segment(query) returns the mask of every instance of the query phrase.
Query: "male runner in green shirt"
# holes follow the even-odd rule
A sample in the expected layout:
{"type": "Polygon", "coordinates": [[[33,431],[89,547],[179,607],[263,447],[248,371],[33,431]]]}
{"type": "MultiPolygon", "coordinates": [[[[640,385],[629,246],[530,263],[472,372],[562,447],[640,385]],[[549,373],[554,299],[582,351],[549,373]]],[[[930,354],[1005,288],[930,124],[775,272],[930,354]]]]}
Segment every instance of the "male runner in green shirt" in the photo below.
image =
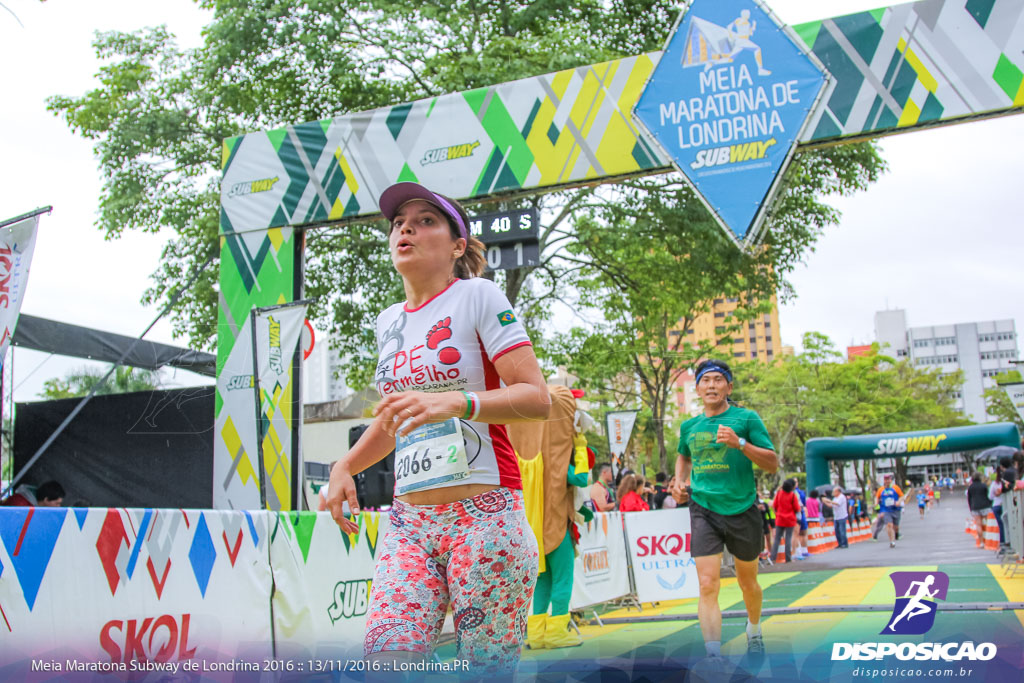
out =
{"type": "Polygon", "coordinates": [[[757,580],[758,558],[763,546],[761,514],[758,509],[753,465],[774,473],[780,465],[764,423],[755,412],[729,404],[728,399],[733,389],[731,369],[724,361],[705,360],[696,368],[696,390],[704,404],[704,413],[688,420],[680,428],[674,495],[679,499],[690,498],[691,534],[691,553],[695,560],[700,586],[698,612],[701,630],[709,657],[720,658],[721,638],[721,610],[718,603],[723,545],[734,556],[736,575],[748,614],[747,633],[749,654],[763,654],[764,646],[760,625],[762,592],[757,580]]]}

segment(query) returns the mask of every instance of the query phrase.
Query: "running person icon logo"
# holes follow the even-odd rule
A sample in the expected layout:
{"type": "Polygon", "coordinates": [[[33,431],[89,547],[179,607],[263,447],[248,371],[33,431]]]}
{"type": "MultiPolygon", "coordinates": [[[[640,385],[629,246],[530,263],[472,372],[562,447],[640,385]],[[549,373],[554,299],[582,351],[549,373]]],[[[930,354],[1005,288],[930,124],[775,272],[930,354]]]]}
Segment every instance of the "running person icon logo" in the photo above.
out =
{"type": "Polygon", "coordinates": [[[942,572],[894,572],[889,575],[894,584],[897,597],[889,623],[880,633],[885,634],[919,635],[927,632],[933,626],[937,609],[936,600],[946,600],[949,584],[949,576],[942,572]]]}

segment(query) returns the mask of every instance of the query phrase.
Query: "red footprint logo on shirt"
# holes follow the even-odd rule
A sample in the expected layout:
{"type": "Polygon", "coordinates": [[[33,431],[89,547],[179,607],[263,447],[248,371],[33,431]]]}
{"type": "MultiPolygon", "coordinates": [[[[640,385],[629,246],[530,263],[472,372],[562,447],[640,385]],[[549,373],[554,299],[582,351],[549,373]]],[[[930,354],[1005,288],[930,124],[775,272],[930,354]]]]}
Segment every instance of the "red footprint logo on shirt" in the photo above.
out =
{"type": "MultiPolygon", "coordinates": [[[[437,322],[428,332],[426,336],[427,348],[435,350],[444,342],[452,337],[452,333],[450,328],[451,322],[451,316],[437,322]]],[[[458,362],[461,358],[461,354],[457,348],[449,346],[441,349],[438,353],[438,359],[440,363],[447,365],[452,365],[458,362]]]]}

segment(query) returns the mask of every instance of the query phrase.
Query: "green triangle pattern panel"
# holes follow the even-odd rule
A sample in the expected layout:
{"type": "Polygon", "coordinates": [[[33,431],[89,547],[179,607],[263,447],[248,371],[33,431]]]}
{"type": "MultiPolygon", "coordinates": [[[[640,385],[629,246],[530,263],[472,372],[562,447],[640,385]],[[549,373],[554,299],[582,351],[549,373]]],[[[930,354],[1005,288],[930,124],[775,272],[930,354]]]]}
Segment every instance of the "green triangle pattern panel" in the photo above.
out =
{"type": "Polygon", "coordinates": [[[511,177],[503,182],[500,178],[497,189],[518,188],[525,182],[528,173],[533,164],[533,154],[527,145],[519,128],[499,96],[495,94],[491,100],[482,122],[489,136],[498,148],[505,151],[506,165],[511,177]]]}
{"type": "MultiPolygon", "coordinates": [[[[824,108],[819,109],[808,128],[812,133],[802,142],[819,142],[873,133],[880,134],[968,116],[995,115],[1024,105],[1024,89],[1002,75],[1024,70],[1024,4],[1017,0],[939,0],[931,2],[910,3],[823,20],[813,43],[814,52],[826,65],[838,83],[824,108]]],[[[805,37],[813,31],[810,23],[794,27],[798,34],[805,37]]]]}
{"type": "MultiPolygon", "coordinates": [[[[221,237],[220,291],[221,303],[218,319],[218,368],[216,414],[214,432],[214,508],[252,509],[259,507],[259,478],[257,472],[266,465],[266,459],[260,460],[256,437],[255,396],[251,385],[252,369],[251,337],[240,335],[248,326],[252,308],[274,305],[292,300],[296,270],[294,231],[290,228],[273,228],[267,230],[228,234],[221,237]]],[[[282,453],[273,460],[285,463],[292,462],[290,422],[275,421],[275,440],[281,444],[282,453]]],[[[283,500],[280,505],[289,506],[289,501],[283,500]]],[[[292,406],[278,408],[291,411],[292,406]]],[[[280,495],[268,497],[278,501],[280,495]]]]}
{"type": "Polygon", "coordinates": [[[239,232],[375,214],[379,193],[393,182],[412,180],[459,199],[471,199],[479,193],[534,187],[554,187],[591,180],[605,169],[633,173],[641,169],[636,159],[645,159],[654,168],[668,165],[642,142],[629,114],[658,54],[654,53],[530,78],[504,84],[242,136],[243,156],[226,167],[221,201],[228,206],[233,229],[239,232]],[[273,196],[250,198],[231,194],[231,187],[255,183],[254,187],[273,189],[273,196]],[[552,128],[560,133],[554,140],[541,136],[552,128]],[[279,197],[280,213],[266,205],[279,197]],[[262,137],[263,143],[244,146],[250,138],[262,137]],[[638,143],[645,154],[634,154],[638,143]]]}
{"type": "MultiPolygon", "coordinates": [[[[393,182],[415,179],[440,192],[468,201],[501,190],[544,190],[618,178],[644,171],[659,172],[671,164],[638,133],[630,115],[661,53],[655,52],[461,92],[225,140],[222,204],[235,197],[229,211],[234,230],[242,231],[375,214],[378,195],[393,182]],[[268,193],[268,197],[239,201],[239,190],[268,193]],[[281,213],[266,205],[280,200],[281,213]],[[358,205],[358,215],[347,211],[358,205]]],[[[830,70],[836,83],[809,122],[802,143],[824,143],[851,136],[879,134],[970,116],[999,114],[1024,104],[1024,3],[1015,0],[938,0],[904,4],[796,25],[792,29],[830,70]]]]}

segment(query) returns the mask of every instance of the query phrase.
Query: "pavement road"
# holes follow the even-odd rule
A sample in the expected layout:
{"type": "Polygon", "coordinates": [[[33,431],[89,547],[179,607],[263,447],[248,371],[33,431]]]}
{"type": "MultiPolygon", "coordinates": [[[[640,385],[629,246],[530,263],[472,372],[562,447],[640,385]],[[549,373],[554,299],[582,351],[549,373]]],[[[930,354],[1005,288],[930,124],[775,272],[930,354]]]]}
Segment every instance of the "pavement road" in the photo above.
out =
{"type": "Polygon", "coordinates": [[[760,573],[780,571],[833,569],[855,567],[873,567],[967,563],[999,563],[995,553],[975,547],[975,539],[964,532],[965,521],[970,516],[964,491],[960,489],[943,493],[940,505],[934,506],[921,519],[916,503],[907,506],[902,515],[899,540],[894,548],[890,548],[885,529],[879,533],[878,539],[851,544],[847,549],[834,549],[791,564],[782,563],[759,569],[760,573]]]}

